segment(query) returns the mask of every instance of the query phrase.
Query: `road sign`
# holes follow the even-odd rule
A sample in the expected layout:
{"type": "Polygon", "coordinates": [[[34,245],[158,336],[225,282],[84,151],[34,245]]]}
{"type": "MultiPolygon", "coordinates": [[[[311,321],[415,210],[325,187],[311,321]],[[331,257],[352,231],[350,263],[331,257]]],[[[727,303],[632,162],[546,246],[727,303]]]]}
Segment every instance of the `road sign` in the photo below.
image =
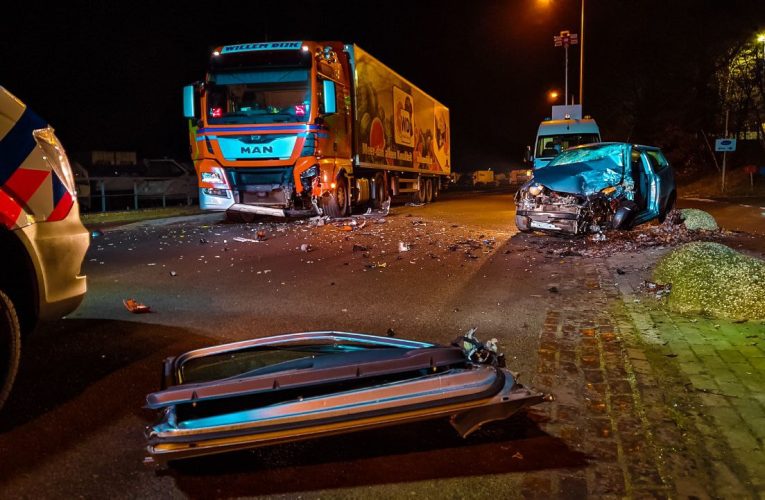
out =
{"type": "Polygon", "coordinates": [[[715,151],[720,152],[731,152],[736,151],[736,139],[728,139],[724,138],[722,139],[716,139],[715,144],[715,151]]]}
{"type": "Polygon", "coordinates": [[[744,166],[744,172],[747,174],[756,174],[758,170],[757,166],[753,165],[748,165],[744,166]]]}

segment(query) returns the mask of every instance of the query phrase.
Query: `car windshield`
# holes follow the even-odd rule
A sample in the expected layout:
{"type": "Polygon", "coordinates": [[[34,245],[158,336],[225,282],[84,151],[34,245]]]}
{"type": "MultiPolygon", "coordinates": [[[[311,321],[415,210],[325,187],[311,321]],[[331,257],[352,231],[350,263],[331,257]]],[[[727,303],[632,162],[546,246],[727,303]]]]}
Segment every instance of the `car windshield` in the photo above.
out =
{"type": "Polygon", "coordinates": [[[561,152],[569,148],[576,146],[598,142],[600,139],[598,133],[587,133],[583,134],[567,134],[549,135],[539,136],[536,148],[536,157],[540,158],[555,157],[561,152]]]}
{"type": "Polygon", "coordinates": [[[194,358],[185,361],[180,368],[180,378],[183,384],[205,382],[254,374],[264,368],[271,367],[278,371],[278,365],[283,363],[285,367],[295,368],[296,364],[291,362],[303,359],[310,360],[320,356],[332,355],[372,349],[390,348],[390,346],[345,341],[341,343],[332,342],[305,344],[291,344],[280,346],[263,346],[255,348],[230,351],[194,358]]]}
{"type": "Polygon", "coordinates": [[[207,90],[207,119],[209,124],[252,124],[298,122],[306,122],[310,115],[310,98],[309,69],[305,68],[273,69],[221,71],[210,75],[207,90]]]}
{"type": "Polygon", "coordinates": [[[625,164],[624,157],[624,147],[620,144],[608,144],[588,147],[581,147],[565,151],[553,159],[547,165],[539,168],[552,168],[558,166],[576,163],[587,163],[598,168],[600,170],[608,169],[618,171],[622,171],[625,164]]]}

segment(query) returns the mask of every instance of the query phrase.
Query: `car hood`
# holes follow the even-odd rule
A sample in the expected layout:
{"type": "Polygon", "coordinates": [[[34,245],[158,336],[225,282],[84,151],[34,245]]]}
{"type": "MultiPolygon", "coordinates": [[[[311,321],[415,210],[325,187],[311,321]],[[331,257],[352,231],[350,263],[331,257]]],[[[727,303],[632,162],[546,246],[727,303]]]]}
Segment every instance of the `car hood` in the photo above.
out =
{"type": "Polygon", "coordinates": [[[623,168],[614,162],[580,162],[561,165],[554,165],[534,170],[533,181],[557,192],[582,195],[592,195],[604,189],[621,183],[623,179],[623,168]]]}

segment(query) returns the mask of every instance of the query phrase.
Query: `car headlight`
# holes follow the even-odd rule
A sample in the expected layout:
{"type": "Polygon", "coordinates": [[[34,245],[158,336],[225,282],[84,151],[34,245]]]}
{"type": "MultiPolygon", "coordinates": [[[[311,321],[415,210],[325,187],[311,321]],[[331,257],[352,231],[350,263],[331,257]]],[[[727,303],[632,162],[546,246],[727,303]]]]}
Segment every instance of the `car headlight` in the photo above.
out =
{"type": "Polygon", "coordinates": [[[529,186],[528,191],[532,196],[537,196],[541,194],[543,190],[544,189],[542,185],[536,183],[529,186]]]}
{"type": "Polygon", "coordinates": [[[75,181],[73,172],[63,147],[55,135],[52,127],[38,129],[33,131],[33,135],[37,143],[43,151],[43,157],[71,195],[75,195],[75,181]]]}

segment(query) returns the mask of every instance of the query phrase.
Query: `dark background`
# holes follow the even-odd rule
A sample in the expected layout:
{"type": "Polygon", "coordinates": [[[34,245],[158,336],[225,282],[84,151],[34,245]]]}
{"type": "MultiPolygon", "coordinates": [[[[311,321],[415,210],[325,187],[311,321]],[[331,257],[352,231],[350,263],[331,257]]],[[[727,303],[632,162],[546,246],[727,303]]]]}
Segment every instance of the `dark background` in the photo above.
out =
{"type": "MultiPolygon", "coordinates": [[[[475,1],[301,2],[119,3],[81,2],[44,7],[28,1],[28,8],[5,14],[0,39],[0,83],[52,123],[70,152],[102,149],[137,150],[140,156],[171,156],[188,160],[187,131],[181,108],[181,86],[202,78],[210,50],[217,45],[268,40],[331,39],[357,43],[451,109],[453,165],[458,170],[498,167],[521,161],[524,145],[532,143],[538,122],[549,114],[548,89],[563,90],[564,50],[553,46],[552,36],[564,29],[579,33],[580,0],[507,0],[503,2],[475,1]]],[[[709,85],[718,58],[731,46],[752,38],[765,28],[765,7],[761,1],[660,0],[586,0],[584,109],[598,121],[605,139],[657,144],[670,150],[682,148],[681,139],[666,131],[674,127],[687,131],[721,128],[715,92],[709,85]]],[[[578,96],[579,48],[570,49],[569,92],[578,96]]]]}

